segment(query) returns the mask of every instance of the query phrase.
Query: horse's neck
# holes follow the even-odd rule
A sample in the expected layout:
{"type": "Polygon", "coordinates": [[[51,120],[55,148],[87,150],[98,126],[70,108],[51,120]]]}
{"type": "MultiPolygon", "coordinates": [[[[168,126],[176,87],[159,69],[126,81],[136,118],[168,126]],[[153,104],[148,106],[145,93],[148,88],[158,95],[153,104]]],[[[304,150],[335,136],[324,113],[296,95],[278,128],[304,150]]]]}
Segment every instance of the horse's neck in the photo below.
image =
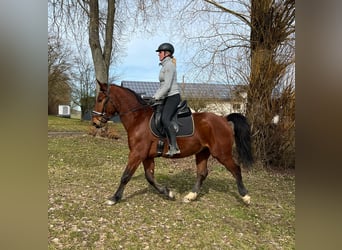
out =
{"type": "Polygon", "coordinates": [[[126,111],[125,113],[121,113],[120,116],[120,120],[128,134],[129,136],[131,130],[132,131],[136,131],[137,128],[141,126],[145,126],[146,122],[147,122],[147,118],[151,116],[152,115],[152,111],[150,112],[145,109],[146,108],[141,106],[139,109],[135,109],[126,111]]]}
{"type": "Polygon", "coordinates": [[[138,122],[136,121],[142,119],[142,116],[143,117],[141,112],[144,112],[144,108],[143,106],[137,99],[134,95],[126,90],[119,88],[115,89],[113,89],[113,100],[114,98],[117,104],[117,108],[120,115],[120,119],[126,130],[128,131],[132,128],[139,126],[140,121],[138,122]]]}
{"type": "Polygon", "coordinates": [[[141,105],[138,101],[134,95],[121,88],[117,87],[114,88],[112,92],[113,96],[113,99],[115,99],[118,105],[119,113],[125,113],[129,112],[134,109],[140,106],[141,105]]]}

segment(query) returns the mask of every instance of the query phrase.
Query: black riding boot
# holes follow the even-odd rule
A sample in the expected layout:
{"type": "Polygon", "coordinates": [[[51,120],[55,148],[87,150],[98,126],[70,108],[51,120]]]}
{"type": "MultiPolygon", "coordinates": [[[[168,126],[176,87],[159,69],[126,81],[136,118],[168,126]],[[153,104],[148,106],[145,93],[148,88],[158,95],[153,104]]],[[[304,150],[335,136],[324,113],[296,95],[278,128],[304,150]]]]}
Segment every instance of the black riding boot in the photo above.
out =
{"type": "Polygon", "coordinates": [[[180,154],[180,151],[177,144],[176,137],[176,131],[174,126],[172,125],[174,124],[170,124],[170,126],[166,129],[165,129],[169,143],[169,150],[166,154],[171,157],[176,154],[180,154]]]}

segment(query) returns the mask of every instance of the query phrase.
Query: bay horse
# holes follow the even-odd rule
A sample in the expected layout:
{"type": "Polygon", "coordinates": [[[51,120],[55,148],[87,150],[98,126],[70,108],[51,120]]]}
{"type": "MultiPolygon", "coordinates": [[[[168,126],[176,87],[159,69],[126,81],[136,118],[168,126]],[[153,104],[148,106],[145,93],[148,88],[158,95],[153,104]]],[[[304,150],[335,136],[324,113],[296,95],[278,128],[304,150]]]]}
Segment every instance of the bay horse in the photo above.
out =
{"type": "MultiPolygon", "coordinates": [[[[174,194],[168,188],[157,183],[154,176],[155,166],[154,158],[158,157],[157,150],[157,145],[159,140],[151,131],[149,127],[149,121],[154,112],[152,107],[134,91],[124,87],[112,84],[102,83],[97,80],[99,87],[99,91],[92,116],[92,124],[98,128],[103,127],[111,117],[118,114],[127,133],[128,139],[129,153],[128,162],[124,171],[121,177],[120,183],[115,193],[107,202],[108,205],[114,205],[122,199],[124,189],[126,185],[130,180],[141,162],[145,172],[145,177],[150,184],[161,194],[165,195],[169,199],[175,199],[174,194]]],[[[250,127],[246,119],[242,114],[234,113],[224,117],[208,112],[193,112],[194,127],[194,131],[193,135],[186,137],[177,137],[177,142],[182,153],[173,156],[172,158],[181,158],[195,155],[195,159],[197,167],[197,179],[191,191],[183,199],[184,203],[196,200],[203,182],[206,178],[208,174],[207,162],[210,154],[221,163],[232,174],[236,181],[239,194],[240,194],[244,203],[250,204],[250,197],[243,183],[240,166],[233,159],[233,144],[235,143],[240,162],[247,167],[252,165],[253,161],[251,150],[251,140],[250,127]]],[[[164,149],[161,156],[166,157],[167,146],[164,149]]]]}

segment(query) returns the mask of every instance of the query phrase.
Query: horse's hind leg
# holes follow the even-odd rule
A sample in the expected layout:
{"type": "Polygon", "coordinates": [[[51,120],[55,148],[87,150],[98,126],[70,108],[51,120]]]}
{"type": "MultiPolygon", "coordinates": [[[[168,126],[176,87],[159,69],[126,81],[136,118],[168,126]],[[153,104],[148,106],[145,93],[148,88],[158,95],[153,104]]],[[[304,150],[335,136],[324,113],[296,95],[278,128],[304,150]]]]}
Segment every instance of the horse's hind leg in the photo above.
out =
{"type": "Polygon", "coordinates": [[[206,178],[208,174],[207,163],[210,153],[209,149],[206,148],[196,155],[197,175],[197,179],[195,184],[192,190],[192,192],[189,192],[183,199],[184,202],[189,202],[195,200],[197,197],[203,182],[206,178]]]}
{"type": "Polygon", "coordinates": [[[226,169],[230,171],[236,180],[237,185],[239,194],[240,194],[244,202],[244,203],[249,204],[250,202],[250,197],[248,194],[248,192],[243,183],[242,179],[241,170],[240,166],[235,163],[232,157],[230,157],[230,158],[224,161],[220,161],[220,159],[218,159],[226,168],[226,169]]]}
{"type": "Polygon", "coordinates": [[[174,195],[168,188],[157,183],[154,176],[154,171],[155,165],[154,158],[148,158],[143,161],[143,163],[145,172],[145,176],[147,180],[160,194],[164,194],[167,198],[172,199],[176,198],[175,197],[174,195]]]}

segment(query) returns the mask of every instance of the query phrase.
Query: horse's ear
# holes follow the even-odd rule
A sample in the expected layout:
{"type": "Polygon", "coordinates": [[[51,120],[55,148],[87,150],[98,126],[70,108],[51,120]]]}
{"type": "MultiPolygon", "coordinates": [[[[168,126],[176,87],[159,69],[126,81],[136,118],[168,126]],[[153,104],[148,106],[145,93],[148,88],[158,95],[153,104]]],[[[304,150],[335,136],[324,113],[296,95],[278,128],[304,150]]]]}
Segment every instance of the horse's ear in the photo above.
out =
{"type": "Polygon", "coordinates": [[[96,80],[100,87],[100,91],[106,92],[107,90],[108,85],[104,83],[101,83],[97,78],[96,80]]]}

